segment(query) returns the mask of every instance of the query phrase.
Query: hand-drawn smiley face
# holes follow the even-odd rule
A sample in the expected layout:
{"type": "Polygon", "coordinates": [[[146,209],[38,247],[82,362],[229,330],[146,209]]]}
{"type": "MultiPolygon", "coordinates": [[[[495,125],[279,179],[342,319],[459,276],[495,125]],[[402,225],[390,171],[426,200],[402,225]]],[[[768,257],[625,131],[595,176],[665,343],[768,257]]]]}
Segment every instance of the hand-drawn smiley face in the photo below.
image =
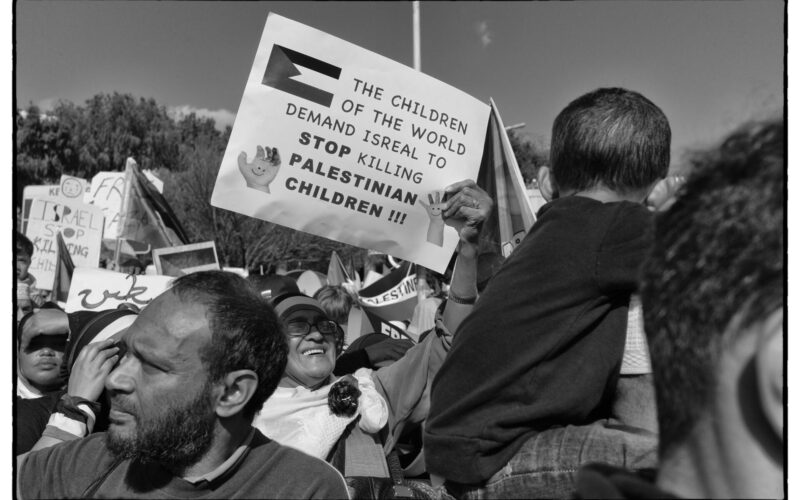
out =
{"type": "Polygon", "coordinates": [[[66,197],[72,198],[76,198],[80,196],[83,192],[83,187],[81,183],[76,179],[65,179],[61,186],[61,194],[66,197]]]}
{"type": "Polygon", "coordinates": [[[248,162],[246,152],[241,152],[238,157],[238,166],[240,171],[246,182],[247,187],[269,193],[269,185],[276,177],[280,167],[281,161],[277,148],[273,148],[267,147],[266,149],[259,145],[257,149],[256,155],[253,161],[248,162]]]}

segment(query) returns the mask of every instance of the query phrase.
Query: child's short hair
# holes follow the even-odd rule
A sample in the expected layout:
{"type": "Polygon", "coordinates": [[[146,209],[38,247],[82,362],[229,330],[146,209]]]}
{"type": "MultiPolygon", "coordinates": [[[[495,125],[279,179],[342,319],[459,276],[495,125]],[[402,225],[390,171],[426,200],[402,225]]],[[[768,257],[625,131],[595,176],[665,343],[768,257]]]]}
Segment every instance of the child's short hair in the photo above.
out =
{"type": "Polygon", "coordinates": [[[28,255],[30,257],[33,255],[34,245],[28,238],[18,231],[15,231],[15,242],[16,252],[28,255]]]}
{"type": "Polygon", "coordinates": [[[559,190],[572,189],[580,190],[590,188],[601,182],[610,189],[621,192],[645,188],[655,181],[666,176],[669,167],[670,155],[671,131],[668,121],[661,109],[639,93],[621,88],[600,88],[576,99],[560,112],[553,123],[550,156],[550,166],[556,186],[559,190]]]}
{"type": "Polygon", "coordinates": [[[329,318],[340,324],[347,323],[350,310],[353,305],[353,300],[344,287],[340,286],[326,285],[318,290],[313,296],[322,306],[329,318]]]}

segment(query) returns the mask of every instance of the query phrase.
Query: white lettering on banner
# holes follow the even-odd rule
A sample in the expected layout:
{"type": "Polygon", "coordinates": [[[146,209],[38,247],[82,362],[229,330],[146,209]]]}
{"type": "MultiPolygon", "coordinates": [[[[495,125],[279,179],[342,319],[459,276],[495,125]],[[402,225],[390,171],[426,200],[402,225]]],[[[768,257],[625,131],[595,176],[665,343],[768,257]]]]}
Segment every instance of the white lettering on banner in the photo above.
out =
{"type": "Polygon", "coordinates": [[[458,243],[457,229],[444,224],[439,204],[429,201],[428,194],[465,178],[476,179],[483,152],[490,108],[486,104],[438,80],[345,41],[270,12],[261,38],[211,198],[211,205],[360,247],[374,249],[443,273],[458,243]]]}
{"type": "Polygon", "coordinates": [[[384,306],[401,302],[408,299],[411,296],[416,296],[416,275],[411,275],[403,280],[397,285],[378,296],[370,297],[359,297],[362,303],[372,306],[384,306]]]}
{"type": "Polygon", "coordinates": [[[168,288],[173,278],[168,276],[152,275],[131,275],[102,269],[76,268],[71,281],[69,294],[65,310],[69,313],[81,310],[102,310],[114,308],[123,303],[128,303],[143,307],[168,288]]]}

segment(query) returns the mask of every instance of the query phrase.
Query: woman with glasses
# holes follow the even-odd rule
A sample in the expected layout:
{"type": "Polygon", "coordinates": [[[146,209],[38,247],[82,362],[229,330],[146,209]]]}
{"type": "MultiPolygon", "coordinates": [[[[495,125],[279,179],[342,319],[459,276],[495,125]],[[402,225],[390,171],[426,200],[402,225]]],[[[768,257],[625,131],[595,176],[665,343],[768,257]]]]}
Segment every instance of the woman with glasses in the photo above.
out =
{"type": "Polygon", "coordinates": [[[388,411],[386,403],[376,390],[368,369],[359,369],[353,376],[337,377],[333,375],[334,366],[343,344],[343,332],[339,325],[328,318],[318,301],[300,293],[290,293],[275,298],[272,303],[275,310],[284,323],[288,346],[287,366],[276,390],[255,417],[253,425],[276,441],[322,459],[326,458],[336,442],[351,422],[360,416],[358,425],[365,433],[376,434],[388,421],[388,411]],[[344,391],[343,398],[350,398],[341,410],[334,412],[328,401],[332,391],[344,391]],[[344,384],[356,389],[348,389],[344,384]]]}
{"type": "MultiPolygon", "coordinates": [[[[342,329],[325,314],[318,301],[296,292],[277,297],[271,302],[285,326],[289,350],[287,365],[277,390],[266,402],[252,424],[266,435],[285,445],[293,446],[332,463],[346,476],[389,476],[386,459],[402,436],[418,431],[427,417],[430,405],[429,394],[432,381],[450,348],[454,331],[472,309],[477,297],[477,257],[480,231],[493,206],[493,199],[470,179],[444,188],[448,198],[440,207],[444,223],[458,232],[460,241],[447,301],[437,311],[436,325],[425,338],[407,351],[405,355],[390,365],[376,370],[360,369],[353,376],[335,377],[333,371],[345,337],[342,329]],[[369,437],[355,446],[356,438],[364,433],[369,437]],[[346,426],[357,418],[357,425],[346,426]],[[347,432],[347,439],[338,439],[347,432]]],[[[404,470],[416,476],[425,471],[421,453],[404,470]]]]}

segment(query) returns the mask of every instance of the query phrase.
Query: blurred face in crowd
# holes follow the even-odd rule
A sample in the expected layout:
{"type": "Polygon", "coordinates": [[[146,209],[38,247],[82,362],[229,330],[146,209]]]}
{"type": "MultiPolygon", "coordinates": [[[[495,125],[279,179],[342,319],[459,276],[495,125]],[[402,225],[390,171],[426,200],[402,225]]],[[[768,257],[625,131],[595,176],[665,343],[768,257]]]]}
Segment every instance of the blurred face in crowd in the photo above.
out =
{"type": "Polygon", "coordinates": [[[40,390],[52,390],[61,385],[63,381],[59,374],[67,342],[67,335],[38,335],[32,338],[28,346],[19,352],[18,363],[19,372],[31,385],[40,390]]]}
{"type": "Polygon", "coordinates": [[[16,276],[18,280],[27,278],[28,273],[28,269],[31,263],[31,256],[26,253],[18,251],[16,259],[16,276]]]}
{"type": "Polygon", "coordinates": [[[293,312],[285,319],[289,350],[285,374],[280,385],[293,387],[299,385],[309,388],[315,388],[325,384],[333,371],[337,355],[336,350],[336,331],[335,324],[319,311],[311,309],[300,309],[293,312]],[[324,325],[333,323],[333,331],[324,325]],[[307,327],[309,332],[303,333],[307,327]],[[323,333],[318,325],[322,326],[323,333]]]}
{"type": "Polygon", "coordinates": [[[218,389],[208,381],[208,375],[201,358],[202,349],[212,340],[204,305],[188,302],[168,291],[158,297],[144,309],[122,338],[122,359],[106,379],[106,387],[111,407],[109,418],[108,447],[115,455],[140,461],[176,467],[192,465],[208,450],[212,442],[216,419],[214,395],[218,389]]]}

